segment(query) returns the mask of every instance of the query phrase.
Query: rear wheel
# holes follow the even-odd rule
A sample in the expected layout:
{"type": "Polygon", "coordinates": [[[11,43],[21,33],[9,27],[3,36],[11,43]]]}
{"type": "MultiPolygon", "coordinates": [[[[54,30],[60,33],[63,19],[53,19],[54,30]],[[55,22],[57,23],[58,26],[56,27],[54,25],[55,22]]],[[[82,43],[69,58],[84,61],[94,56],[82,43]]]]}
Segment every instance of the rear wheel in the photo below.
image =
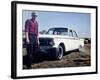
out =
{"type": "Polygon", "coordinates": [[[61,45],[57,48],[56,53],[56,59],[60,60],[61,58],[62,60],[63,55],[63,51],[64,53],[62,46],[61,45]]]}

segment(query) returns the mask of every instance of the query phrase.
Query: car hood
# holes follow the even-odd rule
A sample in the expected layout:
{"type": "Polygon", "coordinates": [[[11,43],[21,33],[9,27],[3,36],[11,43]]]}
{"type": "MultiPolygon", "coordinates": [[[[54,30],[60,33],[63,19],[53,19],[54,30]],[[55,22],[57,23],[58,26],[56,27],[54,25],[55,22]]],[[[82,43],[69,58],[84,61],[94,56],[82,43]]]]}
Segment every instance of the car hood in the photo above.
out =
{"type": "Polygon", "coordinates": [[[69,38],[69,36],[57,35],[53,35],[43,34],[39,34],[39,38],[69,38]]]}

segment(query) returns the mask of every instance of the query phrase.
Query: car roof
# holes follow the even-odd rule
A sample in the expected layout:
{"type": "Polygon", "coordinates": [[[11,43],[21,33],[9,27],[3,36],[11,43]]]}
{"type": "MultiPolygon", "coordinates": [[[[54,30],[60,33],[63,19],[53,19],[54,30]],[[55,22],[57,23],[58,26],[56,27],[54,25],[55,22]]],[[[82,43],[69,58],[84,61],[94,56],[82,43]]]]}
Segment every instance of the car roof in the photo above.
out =
{"type": "Polygon", "coordinates": [[[68,27],[54,27],[49,29],[67,29],[72,31],[76,31],[75,30],[67,28],[68,27]]]}
{"type": "Polygon", "coordinates": [[[52,28],[49,29],[68,29],[68,28],[56,27],[52,28]]]}

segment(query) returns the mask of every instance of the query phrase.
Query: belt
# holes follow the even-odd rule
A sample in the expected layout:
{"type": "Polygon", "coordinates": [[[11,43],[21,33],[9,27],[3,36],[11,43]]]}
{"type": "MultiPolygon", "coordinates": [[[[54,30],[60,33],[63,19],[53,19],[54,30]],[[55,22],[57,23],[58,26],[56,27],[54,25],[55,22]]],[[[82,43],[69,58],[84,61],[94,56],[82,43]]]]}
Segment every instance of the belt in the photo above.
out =
{"type": "Polygon", "coordinates": [[[36,34],[34,33],[29,33],[29,35],[35,35],[36,37],[36,34]]]}

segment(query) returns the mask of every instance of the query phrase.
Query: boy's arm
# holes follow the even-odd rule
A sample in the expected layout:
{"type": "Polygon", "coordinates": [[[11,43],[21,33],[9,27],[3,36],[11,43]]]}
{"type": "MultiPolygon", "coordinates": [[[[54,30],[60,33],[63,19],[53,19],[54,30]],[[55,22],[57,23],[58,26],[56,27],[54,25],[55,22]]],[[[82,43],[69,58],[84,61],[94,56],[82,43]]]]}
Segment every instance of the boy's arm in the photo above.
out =
{"type": "Polygon", "coordinates": [[[26,41],[29,45],[29,38],[28,34],[29,30],[29,21],[28,19],[25,23],[25,31],[26,41]]]}

